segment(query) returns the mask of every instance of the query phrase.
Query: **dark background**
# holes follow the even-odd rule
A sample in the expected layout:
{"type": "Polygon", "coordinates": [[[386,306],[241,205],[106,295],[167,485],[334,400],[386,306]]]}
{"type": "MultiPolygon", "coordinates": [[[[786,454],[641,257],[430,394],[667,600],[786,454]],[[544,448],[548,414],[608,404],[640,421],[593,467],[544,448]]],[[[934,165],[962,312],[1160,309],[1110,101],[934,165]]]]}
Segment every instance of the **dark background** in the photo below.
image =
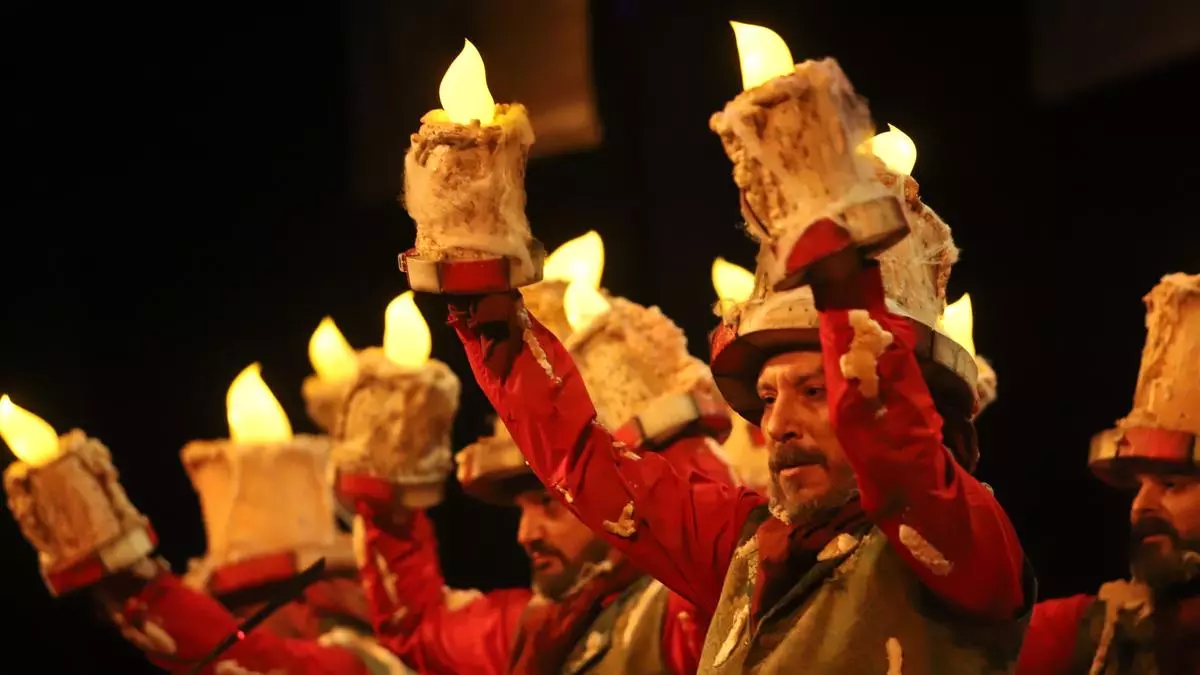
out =
{"type": "MultiPolygon", "coordinates": [[[[468,35],[488,58],[490,43],[536,39],[514,27],[473,20],[472,2],[319,4],[270,7],[159,4],[153,8],[16,2],[6,5],[5,162],[0,310],[0,389],[62,431],[78,426],[110,445],[129,495],[158,527],[164,555],[179,568],[205,550],[198,505],[177,456],[188,439],[227,436],[223,394],[237,372],[255,359],[298,430],[309,430],[300,393],[309,334],[330,313],[356,347],[380,343],[385,304],[405,288],[394,257],[413,242],[413,225],[395,201],[402,155],[422,113],[437,106],[437,82],[468,35]]],[[[609,0],[591,3],[593,91],[604,136],[599,149],[534,159],[528,172],[529,220],[549,249],[591,228],[602,232],[608,249],[605,283],[615,293],[658,305],[686,329],[699,356],[711,327],[709,265],[718,254],[749,267],[754,252],[742,235],[730,167],[706,119],[741,89],[730,18],[770,26],[785,38],[797,59],[834,55],[870,102],[878,125],[893,122],[916,140],[922,196],[950,223],[963,253],[951,284],[951,298],[970,290],[976,308],[976,342],[1000,374],[1000,399],[979,422],[985,452],[980,472],[1012,515],[1048,597],[1087,591],[1123,573],[1128,499],[1097,484],[1084,467],[1088,438],[1129,410],[1144,333],[1141,297],[1165,272],[1200,272],[1200,237],[1193,197],[1200,147],[1191,102],[1200,62],[1181,54],[1112,70],[1108,80],[1069,85],[1071,39],[1040,35],[1022,8],[989,11],[946,3],[642,2],[609,0]],[[1046,54],[1059,57],[1052,76],[1044,74],[1046,54]]],[[[0,516],[0,544],[10,626],[4,639],[7,672],[124,673],[151,671],[79,598],[51,599],[39,580],[34,554],[9,518],[0,516]]],[[[434,512],[448,582],[487,589],[527,583],[526,561],[513,542],[515,515],[471,503],[456,491],[434,512]]],[[[459,447],[486,432],[486,409],[436,298],[421,298],[438,356],[467,378],[454,440],[459,447]]]]}

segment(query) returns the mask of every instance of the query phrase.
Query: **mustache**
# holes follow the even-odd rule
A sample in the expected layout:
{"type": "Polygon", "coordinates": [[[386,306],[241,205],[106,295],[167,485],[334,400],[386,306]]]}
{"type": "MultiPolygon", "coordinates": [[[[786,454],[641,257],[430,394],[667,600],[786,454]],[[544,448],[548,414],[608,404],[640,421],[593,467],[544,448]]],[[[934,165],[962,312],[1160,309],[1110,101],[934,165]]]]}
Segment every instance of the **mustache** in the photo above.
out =
{"type": "Polygon", "coordinates": [[[1179,533],[1170,523],[1163,519],[1155,517],[1145,517],[1132,524],[1130,536],[1131,543],[1134,547],[1141,545],[1146,538],[1160,535],[1168,537],[1175,544],[1179,543],[1179,533]]]}
{"type": "Polygon", "coordinates": [[[541,540],[536,540],[531,542],[524,547],[528,556],[532,558],[535,554],[543,556],[554,557],[564,561],[566,559],[560,551],[541,540]]]}
{"type": "Polygon", "coordinates": [[[768,462],[770,472],[777,473],[786,469],[804,465],[825,465],[827,461],[825,455],[818,450],[796,444],[784,444],[777,447],[768,462]]]}

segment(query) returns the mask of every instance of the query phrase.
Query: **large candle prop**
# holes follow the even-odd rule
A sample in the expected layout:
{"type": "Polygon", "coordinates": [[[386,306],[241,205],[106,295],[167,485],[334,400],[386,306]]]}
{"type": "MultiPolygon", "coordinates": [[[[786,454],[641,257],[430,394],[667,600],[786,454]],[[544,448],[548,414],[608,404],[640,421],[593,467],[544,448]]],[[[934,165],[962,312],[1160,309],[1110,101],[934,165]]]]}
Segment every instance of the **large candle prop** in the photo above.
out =
{"type": "Polygon", "coordinates": [[[539,281],[544,250],[532,237],[525,213],[524,167],[535,136],[524,107],[519,104],[495,104],[488,89],[482,56],[468,40],[464,48],[447,70],[438,91],[442,107],[423,115],[419,131],[413,135],[405,161],[404,204],[416,225],[416,247],[401,255],[401,265],[413,290],[444,293],[499,291],[539,281]]]}
{"type": "Polygon", "coordinates": [[[230,438],[189,442],[181,451],[181,458],[200,500],[208,544],[208,562],[214,566],[276,553],[322,550],[333,544],[337,532],[332,515],[334,507],[331,487],[326,480],[330,444],[326,437],[294,434],[288,417],[262,377],[260,364],[254,363],[242,370],[227,389],[226,410],[230,438]]]}
{"type": "Polygon", "coordinates": [[[1174,431],[1190,436],[1196,458],[1200,460],[1200,378],[1196,375],[1200,362],[1200,274],[1175,273],[1164,277],[1144,298],[1147,309],[1146,322],[1147,334],[1131,413],[1118,424],[1123,428],[1149,428],[1174,431]]]}
{"type": "Polygon", "coordinates": [[[573,331],[565,313],[564,297],[567,288],[575,280],[586,286],[595,289],[600,288],[605,261],[603,241],[597,232],[590,231],[563,244],[546,257],[542,281],[520,288],[523,299],[529,311],[561,341],[567,339],[573,331]]]}
{"type": "Polygon", "coordinates": [[[315,374],[306,378],[301,388],[309,416],[326,434],[334,428],[346,395],[358,374],[358,356],[329,316],[323,318],[311,336],[308,347],[308,355],[315,374]]]}
{"type": "Polygon", "coordinates": [[[359,373],[347,397],[334,437],[333,460],[342,481],[347,476],[370,479],[395,487],[401,504],[411,508],[426,508],[442,501],[446,476],[453,467],[450,445],[450,431],[458,407],[461,388],[460,382],[445,363],[430,358],[431,338],[429,329],[414,301],[413,292],[409,291],[394,299],[386,309],[383,347],[364,349],[359,358],[359,373]]]}
{"type": "Polygon", "coordinates": [[[813,222],[829,219],[846,229],[856,245],[869,254],[875,254],[898,242],[907,232],[906,221],[892,192],[878,180],[873,160],[857,150],[874,132],[866,101],[856,93],[835,59],[795,63],[780,36],[763,27],[732,22],[742,71],[744,91],[711,117],[710,126],[719,136],[734,166],[733,177],[743,196],[743,211],[754,237],[772,244],[766,267],[769,278],[780,290],[804,283],[808,265],[837,250],[833,242],[793,252],[796,243],[813,222]]]}
{"type": "Polygon", "coordinates": [[[7,395],[0,397],[0,435],[18,459],[4,471],[4,484],[10,509],[24,536],[38,550],[41,572],[51,592],[58,595],[95,583],[108,574],[125,568],[145,558],[153,550],[154,542],[149,523],[130,502],[120,484],[108,450],[102,443],[77,429],[60,436],[44,420],[18,406],[7,395]]]}

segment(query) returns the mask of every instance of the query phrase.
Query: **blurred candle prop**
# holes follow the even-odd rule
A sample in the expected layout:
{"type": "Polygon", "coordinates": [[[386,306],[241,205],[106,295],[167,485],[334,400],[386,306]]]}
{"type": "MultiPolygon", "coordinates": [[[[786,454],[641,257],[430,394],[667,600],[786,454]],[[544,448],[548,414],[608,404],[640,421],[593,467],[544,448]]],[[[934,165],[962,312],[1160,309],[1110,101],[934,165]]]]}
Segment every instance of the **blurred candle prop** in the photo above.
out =
{"type": "Polygon", "coordinates": [[[557,248],[546,258],[542,281],[520,289],[525,304],[529,311],[561,341],[566,339],[574,332],[565,312],[565,294],[569,285],[576,281],[593,289],[600,289],[605,261],[605,251],[601,236],[595,231],[589,231],[583,235],[568,241],[557,248]]]}
{"type": "Polygon", "coordinates": [[[917,147],[913,140],[905,133],[893,125],[889,124],[889,130],[875,135],[864,143],[863,148],[881,160],[890,171],[901,176],[911,176],[917,160],[917,147]]]}
{"type": "Polygon", "coordinates": [[[334,503],[327,473],[330,445],[327,437],[293,433],[291,423],[277,398],[263,379],[260,363],[251,363],[236,376],[226,393],[226,415],[229,427],[229,439],[193,440],[181,450],[181,459],[200,501],[208,545],[206,565],[215,566],[287,551],[323,550],[332,544],[337,532],[333,517],[334,503]]]}
{"type": "Polygon", "coordinates": [[[311,336],[308,347],[309,359],[315,374],[303,380],[302,391],[308,415],[321,430],[327,433],[334,428],[346,395],[358,374],[358,354],[347,341],[331,318],[327,316],[323,318],[311,336]]]}
{"type": "Polygon", "coordinates": [[[809,225],[828,218],[844,228],[868,255],[887,249],[908,232],[898,201],[876,176],[875,161],[857,149],[875,133],[866,101],[856,93],[835,59],[811,60],[793,65],[790,51],[779,36],[767,28],[733,22],[744,90],[711,118],[710,127],[718,135],[733,166],[733,179],[742,192],[742,204],[750,234],[771,253],[763,263],[770,284],[780,290],[803,284],[806,265],[837,250],[817,250],[798,257],[792,249],[809,225]]]}
{"type": "Polygon", "coordinates": [[[14,403],[8,395],[0,396],[0,435],[18,460],[4,471],[4,484],[9,507],[25,538],[37,549],[42,576],[55,596],[88,586],[148,556],[154,548],[154,536],[146,519],[132,506],[119,482],[108,448],[77,428],[60,437],[48,423],[14,403]]]}
{"type": "Polygon", "coordinates": [[[525,165],[535,137],[525,107],[519,104],[496,104],[487,86],[485,65],[480,52],[467,40],[462,51],[446,71],[438,91],[442,107],[424,115],[418,132],[412,135],[405,161],[404,205],[416,224],[416,246],[401,256],[401,265],[413,290],[435,292],[498,291],[539,281],[545,252],[532,236],[525,212],[525,165]]]}
{"type": "Polygon", "coordinates": [[[977,356],[975,344],[973,338],[973,309],[969,293],[965,293],[960,299],[946,307],[939,321],[939,329],[969,352],[973,357],[977,356]]]}
{"type": "Polygon", "coordinates": [[[446,476],[453,466],[450,444],[450,433],[459,402],[461,383],[445,363],[431,358],[431,336],[429,328],[414,301],[413,291],[408,291],[394,299],[386,308],[383,347],[364,349],[359,358],[359,372],[348,394],[333,437],[333,461],[341,483],[369,479],[398,491],[400,503],[411,508],[426,508],[442,501],[446,476]]]}
{"type": "Polygon", "coordinates": [[[750,299],[754,292],[756,281],[753,273],[745,268],[729,262],[723,258],[719,257],[713,261],[711,273],[713,286],[718,298],[716,309],[717,316],[725,316],[736,308],[750,299]]]}

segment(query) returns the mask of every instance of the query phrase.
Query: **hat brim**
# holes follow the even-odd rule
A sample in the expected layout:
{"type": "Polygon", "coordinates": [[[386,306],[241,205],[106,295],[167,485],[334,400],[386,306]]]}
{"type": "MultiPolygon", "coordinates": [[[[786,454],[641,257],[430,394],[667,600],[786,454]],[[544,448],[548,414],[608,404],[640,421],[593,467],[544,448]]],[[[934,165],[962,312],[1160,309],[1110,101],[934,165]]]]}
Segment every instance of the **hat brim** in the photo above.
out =
{"type": "MultiPolygon", "coordinates": [[[[760,422],[764,407],[757,393],[757,379],[762,368],[770,358],[792,351],[820,349],[818,328],[785,328],[756,331],[740,335],[726,345],[714,358],[711,365],[714,379],[722,395],[733,410],[753,424],[760,422]]],[[[927,385],[943,411],[954,410],[969,418],[975,409],[977,368],[974,357],[950,337],[909,316],[901,314],[910,320],[916,335],[914,353],[918,359],[927,385]]]]}
{"type": "Polygon", "coordinates": [[[528,467],[515,468],[494,471],[480,476],[461,486],[465,494],[488,504],[498,506],[514,506],[517,495],[532,490],[544,490],[545,487],[528,467]]]}
{"type": "Polygon", "coordinates": [[[1109,485],[1123,489],[1131,489],[1138,485],[1138,474],[1194,474],[1200,471],[1200,437],[1186,432],[1147,428],[1113,428],[1099,433],[1092,438],[1089,450],[1089,467],[1096,476],[1109,485]]]}

